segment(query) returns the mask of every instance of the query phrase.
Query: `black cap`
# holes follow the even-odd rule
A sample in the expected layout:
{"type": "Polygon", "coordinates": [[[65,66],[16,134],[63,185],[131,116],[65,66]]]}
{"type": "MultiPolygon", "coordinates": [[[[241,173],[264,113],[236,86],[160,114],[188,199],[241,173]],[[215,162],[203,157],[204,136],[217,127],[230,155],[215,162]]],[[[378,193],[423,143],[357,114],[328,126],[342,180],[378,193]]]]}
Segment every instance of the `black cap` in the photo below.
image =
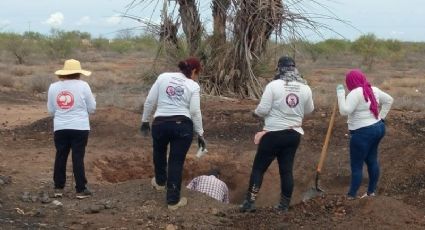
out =
{"type": "Polygon", "coordinates": [[[278,67],[294,67],[296,66],[295,63],[294,59],[288,56],[282,56],[281,58],[280,56],[278,63],[278,67]]]}

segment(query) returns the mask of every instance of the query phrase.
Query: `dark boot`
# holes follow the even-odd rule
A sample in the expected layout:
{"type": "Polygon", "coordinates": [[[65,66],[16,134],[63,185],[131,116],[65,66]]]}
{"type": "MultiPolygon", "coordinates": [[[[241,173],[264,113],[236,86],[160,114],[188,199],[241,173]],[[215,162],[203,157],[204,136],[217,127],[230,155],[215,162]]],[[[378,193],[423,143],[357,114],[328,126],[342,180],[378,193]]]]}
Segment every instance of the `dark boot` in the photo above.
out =
{"type": "Polygon", "coordinates": [[[281,198],[279,204],[274,207],[280,211],[285,212],[287,212],[288,211],[291,198],[286,197],[283,195],[281,195],[281,198]]]}
{"type": "Polygon", "coordinates": [[[246,198],[240,206],[240,211],[243,212],[254,212],[256,211],[255,204],[256,197],[258,193],[259,189],[254,185],[248,192],[246,198]]]}

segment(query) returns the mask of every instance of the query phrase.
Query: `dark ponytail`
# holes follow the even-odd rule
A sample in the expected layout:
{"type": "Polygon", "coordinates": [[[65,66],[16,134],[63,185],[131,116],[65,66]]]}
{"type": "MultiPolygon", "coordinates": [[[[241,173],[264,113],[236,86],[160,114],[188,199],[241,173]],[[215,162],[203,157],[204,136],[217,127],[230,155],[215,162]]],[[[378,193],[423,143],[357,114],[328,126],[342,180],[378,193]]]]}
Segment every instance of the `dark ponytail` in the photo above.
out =
{"type": "Polygon", "coordinates": [[[201,70],[201,65],[199,59],[195,58],[196,57],[192,57],[180,62],[179,62],[178,66],[180,70],[187,78],[191,78],[192,72],[194,70],[195,70],[195,74],[199,74],[199,73],[201,70]]]}

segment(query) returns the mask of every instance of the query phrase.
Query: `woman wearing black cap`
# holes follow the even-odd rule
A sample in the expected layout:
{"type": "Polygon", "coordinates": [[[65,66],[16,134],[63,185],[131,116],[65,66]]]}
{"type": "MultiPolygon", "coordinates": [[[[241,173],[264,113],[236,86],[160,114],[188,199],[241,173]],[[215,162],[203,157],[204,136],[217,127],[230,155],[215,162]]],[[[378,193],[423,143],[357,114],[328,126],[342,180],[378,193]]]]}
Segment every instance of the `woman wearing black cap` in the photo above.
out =
{"type": "Polygon", "coordinates": [[[292,58],[284,56],[279,59],[278,66],[278,72],[273,81],[268,84],[265,89],[260,102],[254,113],[255,115],[265,119],[265,125],[262,132],[256,135],[256,141],[259,144],[253,165],[246,198],[240,208],[241,212],[251,212],[255,211],[255,207],[254,203],[261,186],[264,174],[274,159],[277,158],[279,168],[281,184],[281,198],[279,204],[275,207],[283,212],[288,210],[293,190],[293,165],[295,154],[300,142],[301,137],[304,133],[301,126],[304,115],[310,113],[314,110],[314,106],[312,96],[312,92],[306,81],[301,77],[296,68],[294,60],[292,58]]]}

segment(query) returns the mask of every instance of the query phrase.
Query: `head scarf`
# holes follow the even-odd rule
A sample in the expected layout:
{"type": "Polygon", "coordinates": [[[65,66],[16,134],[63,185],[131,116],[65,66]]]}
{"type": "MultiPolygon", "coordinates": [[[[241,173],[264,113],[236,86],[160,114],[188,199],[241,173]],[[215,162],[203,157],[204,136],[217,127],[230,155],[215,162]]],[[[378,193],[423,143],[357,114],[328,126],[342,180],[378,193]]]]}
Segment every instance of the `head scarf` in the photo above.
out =
{"type": "Polygon", "coordinates": [[[286,82],[295,81],[305,84],[307,84],[307,81],[300,75],[298,70],[294,67],[278,67],[278,72],[274,78],[274,80],[280,79],[286,81],[286,82]]]}
{"type": "Polygon", "coordinates": [[[346,84],[349,91],[351,91],[356,88],[361,87],[362,87],[363,93],[364,98],[366,102],[371,101],[370,106],[369,108],[373,115],[378,119],[379,115],[378,108],[378,104],[374,95],[370,84],[361,70],[357,69],[354,69],[349,71],[346,75],[346,84]]]}

